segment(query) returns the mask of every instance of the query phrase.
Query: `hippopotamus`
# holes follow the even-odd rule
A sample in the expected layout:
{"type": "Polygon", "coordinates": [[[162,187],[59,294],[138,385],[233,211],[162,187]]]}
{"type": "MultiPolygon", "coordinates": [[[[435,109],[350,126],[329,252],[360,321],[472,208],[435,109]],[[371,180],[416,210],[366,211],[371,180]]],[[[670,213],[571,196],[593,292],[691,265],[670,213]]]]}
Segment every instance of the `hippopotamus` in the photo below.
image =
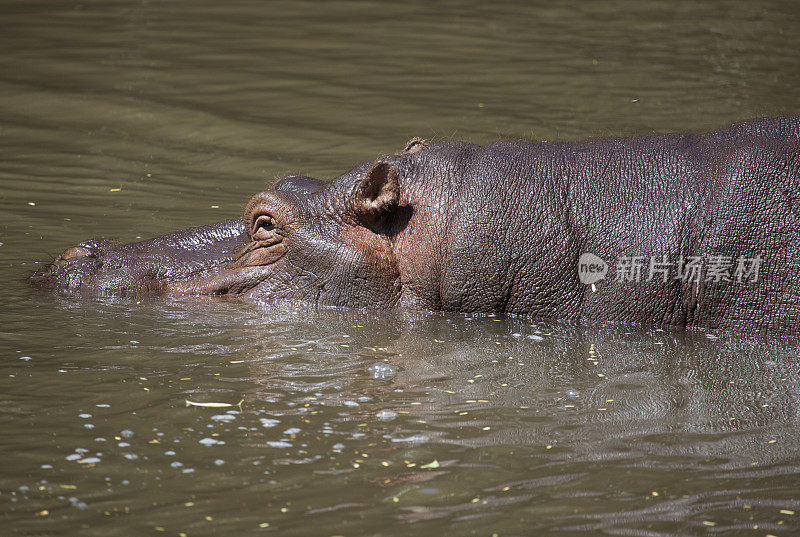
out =
{"type": "Polygon", "coordinates": [[[657,326],[796,333],[800,327],[800,117],[750,119],[712,132],[598,138],[571,142],[498,141],[484,146],[454,141],[432,144],[414,138],[402,151],[368,160],[331,181],[290,174],[248,200],[240,217],[128,244],[93,239],[72,247],[30,278],[33,285],[69,295],[134,297],[192,295],[234,296],[259,302],[294,301],[320,306],[377,309],[406,309],[489,314],[512,314],[577,323],[634,323],[657,326]]]}

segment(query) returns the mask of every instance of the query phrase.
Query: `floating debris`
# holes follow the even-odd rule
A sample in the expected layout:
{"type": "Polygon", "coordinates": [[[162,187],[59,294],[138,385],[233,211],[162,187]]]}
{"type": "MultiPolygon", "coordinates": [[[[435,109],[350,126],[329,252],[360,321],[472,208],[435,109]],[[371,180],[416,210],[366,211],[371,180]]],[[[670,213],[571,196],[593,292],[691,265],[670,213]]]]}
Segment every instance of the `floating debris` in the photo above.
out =
{"type": "Polygon", "coordinates": [[[237,404],[233,404],[221,402],[194,402],[189,400],[185,400],[186,406],[190,406],[212,408],[221,408],[232,407],[237,406],[241,408],[241,405],[245,399],[241,399],[237,404]]]}

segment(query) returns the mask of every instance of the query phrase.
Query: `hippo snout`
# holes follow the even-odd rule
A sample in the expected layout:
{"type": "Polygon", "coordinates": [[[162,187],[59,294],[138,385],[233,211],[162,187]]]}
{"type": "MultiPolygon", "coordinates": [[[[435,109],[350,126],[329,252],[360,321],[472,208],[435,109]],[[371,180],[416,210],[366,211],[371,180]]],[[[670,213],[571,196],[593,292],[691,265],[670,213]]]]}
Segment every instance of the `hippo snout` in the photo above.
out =
{"type": "Polygon", "coordinates": [[[221,280],[225,289],[238,288],[233,281],[238,274],[228,274],[224,269],[241,251],[248,237],[241,218],[200,227],[177,231],[151,239],[126,244],[100,239],[89,240],[67,249],[51,262],[34,273],[29,280],[32,286],[61,294],[110,297],[153,297],[179,293],[183,288],[200,295],[211,280],[221,280]]]}
{"type": "Polygon", "coordinates": [[[67,249],[55,258],[53,262],[38,270],[31,277],[31,284],[35,287],[46,289],[54,289],[69,292],[78,291],[90,283],[102,265],[100,260],[101,250],[101,244],[96,241],[88,241],[67,249]]]}

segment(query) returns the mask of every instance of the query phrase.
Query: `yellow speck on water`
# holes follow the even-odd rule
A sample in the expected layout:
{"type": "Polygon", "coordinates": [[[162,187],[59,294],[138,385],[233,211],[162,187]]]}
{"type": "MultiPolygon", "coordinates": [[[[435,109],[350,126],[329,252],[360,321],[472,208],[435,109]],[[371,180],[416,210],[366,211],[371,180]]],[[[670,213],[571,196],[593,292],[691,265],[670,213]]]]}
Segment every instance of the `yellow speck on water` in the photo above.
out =
{"type": "Polygon", "coordinates": [[[155,526],[154,528],[156,531],[163,532],[165,531],[165,528],[161,526],[155,526]]]}
{"type": "Polygon", "coordinates": [[[445,393],[451,394],[455,394],[455,392],[450,390],[445,390],[444,389],[445,393]]]}
{"type": "Polygon", "coordinates": [[[607,408],[603,407],[596,409],[599,411],[603,411],[607,410],[607,408]]]}
{"type": "Polygon", "coordinates": [[[61,484],[60,487],[64,489],[77,489],[77,487],[76,485],[66,484],[61,484]]]}
{"type": "Polygon", "coordinates": [[[716,526],[716,523],[712,521],[703,521],[702,523],[707,526],[711,527],[716,526]]]}
{"type": "Polygon", "coordinates": [[[36,205],[35,202],[28,202],[29,207],[30,206],[34,206],[36,205]]]}
{"type": "Polygon", "coordinates": [[[179,532],[179,537],[188,537],[186,533],[184,532],[179,532]]]}
{"type": "Polygon", "coordinates": [[[783,509],[779,511],[781,514],[790,515],[794,515],[795,513],[795,511],[789,510],[785,510],[783,509]]]}
{"type": "Polygon", "coordinates": [[[510,487],[508,486],[506,486],[502,488],[502,492],[503,491],[505,492],[510,490],[510,487]]]}
{"type": "Polygon", "coordinates": [[[211,205],[211,208],[214,209],[219,209],[219,206],[217,205],[211,205]]]}
{"type": "Polygon", "coordinates": [[[388,467],[390,463],[386,461],[381,461],[381,465],[385,467],[388,467]]]}
{"type": "Polygon", "coordinates": [[[394,497],[393,496],[392,501],[395,503],[399,502],[399,498],[398,497],[394,497]]]}
{"type": "Polygon", "coordinates": [[[205,520],[210,521],[214,520],[213,519],[213,517],[209,515],[206,515],[205,518],[205,520]]]}
{"type": "Polygon", "coordinates": [[[477,402],[482,403],[488,403],[489,401],[485,399],[478,399],[477,402]]]}
{"type": "Polygon", "coordinates": [[[122,190],[121,188],[112,188],[111,187],[110,192],[118,192],[122,190]]]}
{"type": "Polygon", "coordinates": [[[184,505],[186,507],[193,507],[195,505],[193,501],[192,503],[191,501],[189,502],[185,502],[184,505]]]}
{"type": "Polygon", "coordinates": [[[546,448],[548,450],[552,449],[553,446],[551,445],[547,445],[546,448]]]}
{"type": "Polygon", "coordinates": [[[144,388],[143,387],[144,391],[150,391],[149,388],[145,387],[144,388]]]}
{"type": "Polygon", "coordinates": [[[491,430],[491,427],[490,426],[486,426],[482,428],[482,430],[487,431],[491,430]]]}
{"type": "Polygon", "coordinates": [[[150,444],[158,444],[159,442],[159,440],[157,439],[153,439],[148,442],[150,444]]]}
{"type": "Polygon", "coordinates": [[[656,491],[652,491],[651,494],[654,498],[655,497],[659,496],[659,493],[656,491]]]}
{"type": "Polygon", "coordinates": [[[45,516],[49,514],[49,511],[45,509],[45,510],[40,511],[36,513],[39,516],[45,516]]]}
{"type": "Polygon", "coordinates": [[[258,526],[261,528],[266,528],[270,526],[270,523],[266,522],[262,522],[261,524],[260,522],[258,526]]]}
{"type": "Polygon", "coordinates": [[[773,444],[777,442],[777,439],[772,439],[768,441],[769,444],[773,444]]]}
{"type": "Polygon", "coordinates": [[[246,361],[242,360],[233,360],[228,363],[235,364],[243,363],[246,361]]]}

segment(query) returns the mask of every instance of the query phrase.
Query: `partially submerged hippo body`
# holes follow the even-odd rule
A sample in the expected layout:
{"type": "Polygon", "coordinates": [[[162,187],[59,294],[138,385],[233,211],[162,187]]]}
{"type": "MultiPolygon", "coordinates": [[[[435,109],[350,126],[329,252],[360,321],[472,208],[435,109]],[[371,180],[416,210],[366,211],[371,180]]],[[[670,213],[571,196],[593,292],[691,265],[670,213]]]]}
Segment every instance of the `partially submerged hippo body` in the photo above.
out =
{"type": "Polygon", "coordinates": [[[669,134],[560,143],[497,142],[487,146],[452,141],[429,146],[415,140],[401,153],[361,164],[330,183],[303,176],[288,176],[247,202],[243,217],[124,245],[94,239],[67,250],[53,264],[32,276],[32,284],[62,292],[99,296],[188,295],[235,295],[258,300],[292,300],[321,305],[384,309],[395,308],[524,314],[540,319],[559,319],[577,322],[616,322],[774,332],[800,332],[800,117],[750,120],[706,134],[669,134]]]}

